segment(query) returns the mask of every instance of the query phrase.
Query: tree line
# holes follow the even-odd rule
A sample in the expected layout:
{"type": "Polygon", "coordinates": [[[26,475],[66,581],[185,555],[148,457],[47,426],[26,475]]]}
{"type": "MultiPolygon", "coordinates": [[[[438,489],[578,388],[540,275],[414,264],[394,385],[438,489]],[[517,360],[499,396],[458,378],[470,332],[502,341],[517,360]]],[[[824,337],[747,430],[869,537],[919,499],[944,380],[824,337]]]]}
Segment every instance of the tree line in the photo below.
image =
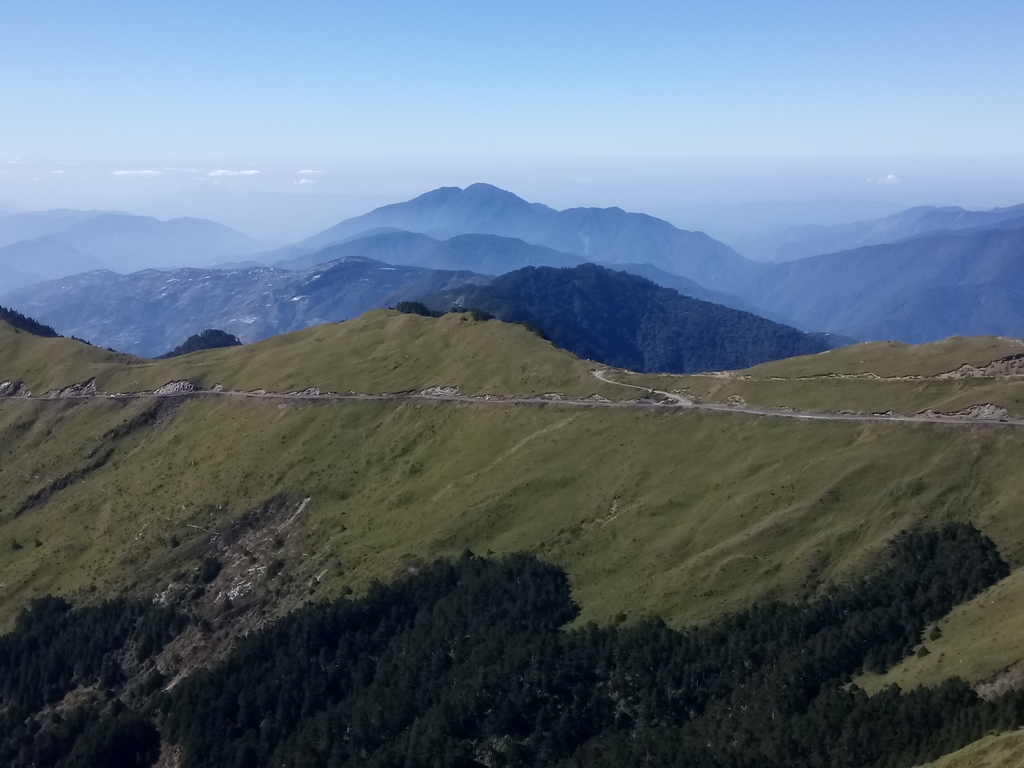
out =
{"type": "Polygon", "coordinates": [[[1024,724],[1024,695],[1014,693],[985,703],[960,679],[906,693],[893,686],[871,697],[850,682],[862,670],[883,670],[920,649],[925,627],[1002,578],[1009,570],[991,541],[969,525],[954,524],[935,530],[901,534],[893,543],[883,566],[859,581],[799,604],[765,602],[705,626],[676,630],[655,619],[611,626],[569,626],[578,615],[565,572],[526,553],[494,561],[467,553],[456,561],[438,561],[395,583],[374,585],[365,597],[312,604],[239,641],[222,661],[179,682],[169,692],[151,679],[92,715],[71,713],[44,729],[31,714],[84,680],[118,689],[121,674],[106,659],[153,653],[184,625],[166,610],[124,602],[89,609],[48,602],[34,605],[0,643],[0,683],[4,707],[18,710],[10,725],[35,721],[0,757],[11,765],[72,766],[77,755],[124,748],[134,761],[109,765],[149,765],[155,732],[180,749],[183,768],[498,766],[691,766],[721,768],[805,766],[898,768],[920,764],[994,731],[1024,724]],[[46,744],[52,762],[16,762],[46,744]],[[38,651],[38,661],[24,662],[29,647],[38,651]]]}

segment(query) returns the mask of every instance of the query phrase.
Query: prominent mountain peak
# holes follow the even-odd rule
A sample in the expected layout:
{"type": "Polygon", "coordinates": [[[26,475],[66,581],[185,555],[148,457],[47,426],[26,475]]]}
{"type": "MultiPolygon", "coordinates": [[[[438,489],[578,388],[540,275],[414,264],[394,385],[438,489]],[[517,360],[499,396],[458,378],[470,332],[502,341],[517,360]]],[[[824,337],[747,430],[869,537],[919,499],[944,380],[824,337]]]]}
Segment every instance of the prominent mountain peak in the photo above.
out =
{"type": "Polygon", "coordinates": [[[300,252],[310,252],[351,239],[371,230],[390,227],[424,234],[443,240],[462,235],[475,234],[513,238],[584,259],[612,263],[652,264],[673,274],[685,277],[707,286],[727,286],[735,277],[751,270],[752,265],[727,246],[703,234],[680,230],[667,222],[647,215],[628,213],[619,208],[576,208],[559,211],[542,204],[529,202],[508,191],[487,183],[476,183],[464,188],[442,187],[403,203],[391,204],[343,222],[297,245],[300,252]]]}
{"type": "Polygon", "coordinates": [[[527,201],[511,192],[490,184],[481,182],[477,182],[466,187],[462,192],[465,197],[488,200],[517,203],[527,205],[531,205],[527,201]]]}

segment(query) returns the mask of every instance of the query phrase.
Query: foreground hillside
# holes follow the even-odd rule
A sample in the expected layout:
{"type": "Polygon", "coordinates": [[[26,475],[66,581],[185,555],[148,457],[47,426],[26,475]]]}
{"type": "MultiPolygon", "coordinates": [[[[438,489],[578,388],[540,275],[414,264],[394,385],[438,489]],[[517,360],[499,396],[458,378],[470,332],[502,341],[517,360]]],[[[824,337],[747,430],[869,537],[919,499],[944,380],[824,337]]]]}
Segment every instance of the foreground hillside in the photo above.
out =
{"type": "MultiPolygon", "coordinates": [[[[903,744],[896,733],[878,733],[869,743],[906,764],[959,748],[997,722],[1012,727],[1011,698],[989,708],[963,683],[942,683],[951,672],[940,644],[981,649],[961,672],[971,686],[1002,680],[1001,671],[1024,657],[1018,624],[1024,620],[1024,544],[1019,525],[1024,433],[1016,427],[795,419],[657,405],[659,397],[596,379],[587,365],[522,327],[457,315],[431,318],[377,311],[355,321],[163,361],[144,361],[0,326],[0,380],[25,381],[36,396],[0,398],[0,617],[7,629],[32,599],[54,594],[88,606],[125,593],[140,600],[103,615],[134,615],[136,667],[111,651],[87,652],[99,687],[83,676],[70,702],[120,700],[136,708],[171,678],[212,710],[166,701],[160,735],[131,718],[82,722],[87,734],[134,734],[141,755],[162,738],[183,748],[204,744],[204,725],[224,716],[240,723],[218,747],[236,756],[317,745],[318,718],[249,741],[245,731],[258,709],[219,709],[220,683],[196,671],[209,666],[230,677],[235,666],[237,640],[310,603],[370,595],[371,602],[342,601],[340,622],[385,596],[372,582],[431,578],[430,560],[458,558],[466,549],[491,559],[526,551],[564,571],[576,609],[556,609],[553,625],[638,627],[621,640],[641,660],[704,636],[690,632],[665,635],[644,617],[659,616],[675,628],[721,625],[726,637],[739,638],[732,614],[782,599],[781,617],[811,601],[810,625],[836,639],[860,632],[860,620],[825,631],[818,606],[836,608],[835,588],[878,573],[900,531],[949,531],[947,557],[968,559],[940,575],[975,574],[958,586],[933,591],[935,575],[908,573],[907,592],[876,586],[885,595],[906,594],[918,613],[897,602],[891,608],[904,624],[876,636],[877,654],[865,657],[864,644],[793,646],[750,646],[743,659],[790,652],[816,681],[803,700],[788,688],[708,690],[702,724],[652,738],[662,764],[673,764],[665,746],[695,733],[721,755],[761,754],[766,765],[817,746],[797,739],[820,694],[821,712],[853,711],[883,726],[918,707],[959,724],[932,740],[903,744]],[[38,393],[94,378],[98,390],[148,392],[178,379],[230,390],[392,392],[443,387],[500,396],[560,393],[574,400],[375,400],[215,395],[41,398],[38,393]],[[771,697],[785,689],[795,741],[734,744],[726,697],[771,697]],[[858,683],[877,691],[876,680],[925,681],[937,692],[874,700],[824,683],[857,675],[858,683]],[[593,395],[641,401],[605,405],[593,395]],[[988,567],[973,567],[968,540],[988,567]]],[[[957,339],[935,348],[863,345],[726,375],[621,378],[669,390],[733,381],[708,395],[727,399],[728,387],[853,382],[883,399],[897,383],[936,403],[978,394],[942,374],[972,366],[987,386],[1018,387],[1010,369],[1017,341],[957,339]]],[[[607,719],[590,681],[571,688],[592,729],[612,729],[574,758],[581,766],[609,758],[629,765],[646,742],[617,739],[629,720],[607,719]]],[[[579,651],[615,680],[617,634],[595,629],[579,651]]],[[[452,602],[440,601],[435,624],[417,625],[429,648],[444,648],[456,620],[452,602]]],[[[423,680],[396,676],[410,642],[393,647],[375,685],[417,685],[423,680]]],[[[375,743],[405,750],[404,708],[375,743]]],[[[74,619],[64,606],[47,603],[24,628],[74,619]]],[[[843,410],[845,389],[824,389],[822,412],[843,410]]],[[[489,653],[484,634],[462,631],[466,653],[489,653]]],[[[543,696],[561,696],[545,662],[528,674],[541,674],[543,696]]],[[[707,680],[683,652],[668,668],[707,680]]],[[[472,747],[504,754],[506,742],[473,735],[472,747]]],[[[548,586],[514,597],[558,606],[548,586]]],[[[464,684],[489,696],[491,678],[469,675],[464,684]]],[[[760,703],[739,726],[761,734],[760,703]]],[[[447,705],[409,694],[437,718],[447,705]]],[[[255,679],[253,708],[271,701],[255,679]]],[[[552,723],[539,728],[539,735],[577,732],[552,723]]],[[[520,733],[504,720],[481,733],[520,733]]],[[[491,669],[480,655],[465,672],[491,669]]],[[[319,620],[313,606],[295,620],[319,620]]],[[[511,679],[499,663],[494,680],[511,679]]]]}
{"type": "MultiPolygon", "coordinates": [[[[45,542],[3,557],[7,616],[31,594],[74,591],[94,581],[113,593],[128,586],[153,590],[195,549],[172,547],[169,542],[193,541],[274,498],[311,499],[302,519],[322,561],[336,564],[322,576],[327,592],[391,573],[404,558],[462,551],[537,551],[566,565],[590,616],[608,615],[626,608],[685,620],[707,617],[765,594],[796,594],[863,568],[896,531],[924,520],[971,519],[983,524],[1013,565],[1024,562],[1024,546],[1006,515],[1018,491],[1018,475],[1001,470],[1024,448],[1016,431],[980,432],[957,427],[798,421],[678,410],[519,406],[497,402],[460,406],[436,402],[333,402],[242,399],[38,401],[12,397],[3,402],[3,514],[6,538],[45,542]],[[139,547],[164,556],[139,561],[139,547]]],[[[70,341],[5,331],[0,369],[38,393],[94,378],[100,391],[148,391],[179,379],[236,390],[390,392],[456,385],[464,393],[634,397],[640,393],[596,380],[585,365],[521,327],[451,315],[437,319],[375,312],[363,318],[249,345],[158,361],[137,361],[70,341]]]]}
{"type": "Polygon", "coordinates": [[[389,393],[457,384],[465,394],[533,395],[554,392],[577,396],[599,393],[621,397],[621,389],[601,383],[588,374],[588,365],[518,325],[476,323],[463,313],[436,319],[402,314],[392,311],[377,311],[344,323],[327,324],[240,347],[226,348],[164,360],[148,360],[109,352],[69,339],[42,339],[0,323],[0,380],[22,381],[28,390],[38,395],[95,379],[96,389],[109,393],[151,392],[171,381],[187,380],[205,390],[219,384],[226,389],[289,392],[315,388],[333,392],[389,393]],[[522,361],[509,366],[509,360],[522,361]]]}
{"type": "Polygon", "coordinates": [[[991,419],[1024,416],[1024,341],[998,337],[956,338],[915,346],[894,342],[876,342],[859,344],[814,355],[772,362],[741,371],[732,371],[681,377],[619,375],[615,378],[635,385],[672,391],[700,403],[758,407],[813,412],[845,412],[863,414],[893,414],[907,416],[930,413],[985,417],[991,419]]]}
{"type": "MultiPolygon", "coordinates": [[[[180,605],[119,599],[76,609],[56,597],[35,602],[0,643],[0,670],[4,707],[0,714],[0,760],[14,768],[131,768],[162,761],[190,768],[237,766],[431,767],[436,766],[624,766],[719,768],[817,766],[907,768],[974,742],[987,731],[1024,724],[1024,693],[1009,694],[996,703],[981,700],[962,680],[903,694],[895,689],[872,697],[842,683],[857,667],[883,667],[904,656],[926,623],[1005,576],[1007,567],[990,541],[970,525],[953,524],[896,538],[886,550],[879,572],[800,605],[769,601],[703,626],[677,631],[651,619],[631,625],[567,627],[578,612],[563,571],[528,554],[495,559],[464,553],[453,562],[433,561],[360,597],[314,603],[240,639],[226,656],[164,685],[177,668],[178,650],[210,633],[193,611],[219,577],[220,560],[206,559],[180,605]],[[62,698],[58,713],[46,705],[62,698]]],[[[240,590],[233,590],[218,619],[235,612],[240,590]]]]}

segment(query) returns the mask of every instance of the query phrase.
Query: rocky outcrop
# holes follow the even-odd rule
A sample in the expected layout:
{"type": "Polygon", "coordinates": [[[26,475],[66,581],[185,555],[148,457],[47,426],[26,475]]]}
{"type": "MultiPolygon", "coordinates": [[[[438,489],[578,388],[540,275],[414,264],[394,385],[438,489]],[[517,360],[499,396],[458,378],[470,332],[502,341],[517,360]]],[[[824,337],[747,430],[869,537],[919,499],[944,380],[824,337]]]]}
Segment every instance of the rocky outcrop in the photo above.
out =
{"type": "Polygon", "coordinates": [[[196,387],[191,381],[184,380],[169,382],[155,390],[154,394],[160,396],[171,396],[188,394],[196,391],[196,387]]]}
{"type": "Polygon", "coordinates": [[[8,381],[0,381],[0,398],[19,397],[26,397],[30,396],[30,392],[26,390],[22,382],[8,381]]]}
{"type": "Polygon", "coordinates": [[[47,392],[43,397],[47,399],[67,399],[74,398],[93,397],[98,394],[96,386],[95,377],[86,382],[73,384],[67,387],[60,389],[53,389],[47,392]]]}

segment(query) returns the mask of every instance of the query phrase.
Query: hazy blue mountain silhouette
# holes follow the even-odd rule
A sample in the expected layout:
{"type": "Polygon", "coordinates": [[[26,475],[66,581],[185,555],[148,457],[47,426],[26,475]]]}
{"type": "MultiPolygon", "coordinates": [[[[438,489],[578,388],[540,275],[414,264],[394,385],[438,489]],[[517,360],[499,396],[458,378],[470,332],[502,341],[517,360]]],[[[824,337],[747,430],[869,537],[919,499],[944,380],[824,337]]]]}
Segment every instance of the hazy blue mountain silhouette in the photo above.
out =
{"type": "Polygon", "coordinates": [[[897,339],[908,342],[923,342],[955,335],[995,334],[1024,338],[1024,229],[992,229],[975,232],[932,234],[898,242],[855,249],[776,265],[738,289],[741,296],[791,319],[800,327],[840,333],[859,339],[897,339]]]}
{"type": "Polygon", "coordinates": [[[286,262],[278,262],[277,266],[288,268],[304,267],[347,256],[361,256],[391,263],[439,269],[469,270],[483,274],[498,275],[527,266],[573,266],[584,263],[584,259],[549,248],[530,244],[515,238],[481,234],[458,235],[447,240],[441,240],[419,233],[394,230],[350,240],[286,262]]]}
{"type": "Polygon", "coordinates": [[[40,276],[18,270],[10,267],[0,262],[0,296],[12,291],[42,281],[40,276]]]}
{"type": "Polygon", "coordinates": [[[51,210],[10,213],[0,213],[0,247],[24,240],[29,240],[42,236],[56,233],[80,221],[110,212],[97,210],[55,209],[51,210]]]}
{"type": "Polygon", "coordinates": [[[362,233],[386,227],[426,234],[444,240],[460,235],[487,234],[519,239],[531,244],[543,246],[589,261],[605,263],[648,263],[671,273],[687,277],[709,288],[722,289],[757,267],[732,249],[702,233],[681,230],[662,220],[643,214],[626,212],[618,208],[577,208],[559,211],[537,203],[529,203],[513,194],[488,184],[475,184],[463,189],[451,187],[434,190],[409,201],[382,207],[361,216],[350,219],[295,245],[301,249],[318,249],[350,239],[362,233]]]}
{"type": "MultiPolygon", "coordinates": [[[[305,269],[316,264],[346,257],[366,257],[389,263],[446,270],[465,270],[488,275],[499,275],[529,266],[569,267],[587,263],[583,258],[515,239],[492,235],[459,235],[443,242],[424,234],[389,229],[380,233],[353,239],[289,261],[277,262],[276,267],[305,269]]],[[[683,295],[758,314],[764,314],[763,310],[734,295],[707,289],[690,279],[667,272],[650,264],[601,264],[610,268],[642,276],[664,287],[672,288],[683,295]]],[[[771,318],[784,322],[779,316],[771,318]]]]}
{"type": "Polygon", "coordinates": [[[991,228],[1018,228],[1024,225],[1024,205],[985,211],[972,211],[957,207],[940,207],[927,206],[915,207],[880,219],[830,226],[807,226],[790,228],[778,233],[744,243],[741,247],[744,254],[754,258],[770,261],[787,261],[867,246],[895,242],[909,238],[949,231],[978,231],[991,228]]]}
{"type": "Polygon", "coordinates": [[[6,267],[21,272],[28,272],[37,277],[33,282],[59,278],[83,272],[101,269],[110,269],[112,265],[102,259],[47,236],[16,242],[0,248],[0,263],[6,267]]]}
{"type": "Polygon", "coordinates": [[[128,272],[155,266],[203,266],[226,257],[254,253],[260,250],[260,244],[242,233],[212,221],[187,217],[163,221],[150,217],[108,213],[88,217],[46,238],[103,259],[119,271],[128,272]]]}

